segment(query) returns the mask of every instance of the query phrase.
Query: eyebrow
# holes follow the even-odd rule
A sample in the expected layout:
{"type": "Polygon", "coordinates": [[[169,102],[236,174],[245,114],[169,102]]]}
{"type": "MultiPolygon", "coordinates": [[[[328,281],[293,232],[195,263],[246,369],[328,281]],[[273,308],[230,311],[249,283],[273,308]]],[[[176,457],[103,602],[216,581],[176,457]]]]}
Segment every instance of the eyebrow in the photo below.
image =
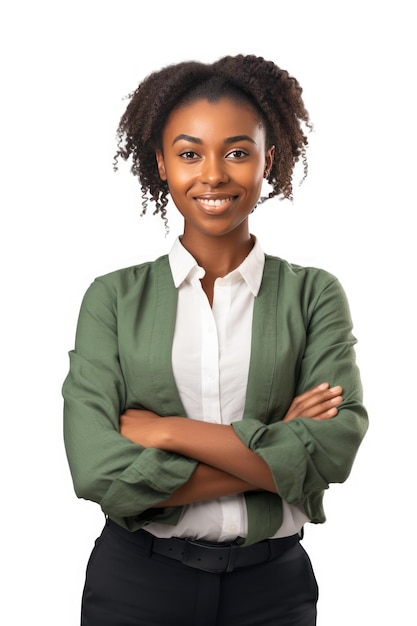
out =
{"type": "MultiPolygon", "coordinates": [[[[254,139],[247,135],[237,135],[225,139],[224,142],[225,144],[229,144],[241,141],[248,141],[256,145],[254,139]]],[[[201,139],[190,135],[184,134],[180,134],[173,139],[172,145],[181,140],[185,140],[197,144],[201,144],[203,143],[201,139]]]]}

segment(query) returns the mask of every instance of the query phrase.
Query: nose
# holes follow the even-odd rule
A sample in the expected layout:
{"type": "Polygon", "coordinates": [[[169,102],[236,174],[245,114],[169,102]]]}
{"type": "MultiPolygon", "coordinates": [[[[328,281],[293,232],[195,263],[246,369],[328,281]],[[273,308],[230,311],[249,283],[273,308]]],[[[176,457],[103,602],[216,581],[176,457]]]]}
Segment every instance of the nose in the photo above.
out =
{"type": "Polygon", "coordinates": [[[226,170],[226,165],[223,160],[213,155],[214,156],[207,156],[203,159],[200,177],[201,182],[208,184],[213,187],[216,187],[220,184],[227,182],[230,179],[226,170]]]}

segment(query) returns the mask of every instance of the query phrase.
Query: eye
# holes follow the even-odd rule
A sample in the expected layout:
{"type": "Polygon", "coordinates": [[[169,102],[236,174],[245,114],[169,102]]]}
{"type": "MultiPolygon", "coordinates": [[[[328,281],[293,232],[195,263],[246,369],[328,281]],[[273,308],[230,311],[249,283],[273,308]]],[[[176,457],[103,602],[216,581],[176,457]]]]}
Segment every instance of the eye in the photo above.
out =
{"type": "Polygon", "coordinates": [[[193,160],[199,157],[199,156],[196,152],[189,150],[187,151],[182,152],[178,155],[182,158],[186,160],[193,160]]]}
{"type": "Polygon", "coordinates": [[[248,154],[246,151],[245,151],[241,149],[236,149],[227,154],[227,158],[237,159],[241,159],[249,155],[248,154]]]}

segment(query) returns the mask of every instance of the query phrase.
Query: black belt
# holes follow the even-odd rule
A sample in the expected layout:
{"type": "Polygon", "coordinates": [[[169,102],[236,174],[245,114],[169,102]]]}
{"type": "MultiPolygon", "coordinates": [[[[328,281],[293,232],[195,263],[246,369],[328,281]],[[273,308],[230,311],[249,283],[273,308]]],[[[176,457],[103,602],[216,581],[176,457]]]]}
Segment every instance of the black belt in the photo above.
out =
{"type": "Polygon", "coordinates": [[[280,556],[299,542],[300,538],[298,534],[281,538],[264,540],[246,547],[240,546],[234,543],[214,543],[205,541],[176,538],[165,539],[155,537],[147,531],[141,530],[131,533],[123,529],[115,523],[108,520],[112,527],[116,526],[123,532],[128,534],[130,539],[146,548],[149,555],[156,554],[176,560],[187,566],[212,573],[218,573],[230,572],[237,568],[247,567],[266,562],[280,556]]]}

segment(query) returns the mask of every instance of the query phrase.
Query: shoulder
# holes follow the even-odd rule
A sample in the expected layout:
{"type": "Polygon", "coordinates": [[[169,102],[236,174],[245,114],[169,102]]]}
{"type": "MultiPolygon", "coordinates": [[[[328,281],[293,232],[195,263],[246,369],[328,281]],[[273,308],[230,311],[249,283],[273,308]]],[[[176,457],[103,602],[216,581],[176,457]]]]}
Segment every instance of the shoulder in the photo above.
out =
{"type": "Polygon", "coordinates": [[[155,260],[144,262],[140,264],[118,269],[95,278],[95,280],[107,284],[115,284],[127,281],[134,281],[139,279],[144,276],[169,269],[168,255],[163,255],[155,260]]]}
{"type": "Polygon", "coordinates": [[[112,291],[128,289],[143,282],[161,275],[165,275],[170,273],[168,256],[164,255],[155,260],[123,268],[118,269],[103,275],[97,276],[92,284],[98,284],[112,291]]]}
{"type": "Polygon", "coordinates": [[[338,280],[336,276],[322,268],[311,266],[304,266],[290,262],[286,260],[276,256],[265,254],[265,268],[269,269],[268,275],[277,279],[297,283],[302,283],[307,284],[312,283],[324,287],[338,280]]]}
{"type": "Polygon", "coordinates": [[[146,291],[151,292],[153,288],[161,282],[166,283],[172,281],[167,254],[155,260],[119,269],[96,277],[87,289],[84,297],[84,301],[113,302],[120,301],[126,298],[133,298],[141,296],[146,291]]]}
{"type": "Polygon", "coordinates": [[[347,298],[344,289],[336,276],[327,270],[318,267],[295,264],[275,256],[265,255],[265,269],[261,289],[267,290],[276,288],[280,302],[286,302],[289,307],[301,306],[306,314],[310,314],[319,306],[324,306],[328,308],[348,308],[347,298]]]}

